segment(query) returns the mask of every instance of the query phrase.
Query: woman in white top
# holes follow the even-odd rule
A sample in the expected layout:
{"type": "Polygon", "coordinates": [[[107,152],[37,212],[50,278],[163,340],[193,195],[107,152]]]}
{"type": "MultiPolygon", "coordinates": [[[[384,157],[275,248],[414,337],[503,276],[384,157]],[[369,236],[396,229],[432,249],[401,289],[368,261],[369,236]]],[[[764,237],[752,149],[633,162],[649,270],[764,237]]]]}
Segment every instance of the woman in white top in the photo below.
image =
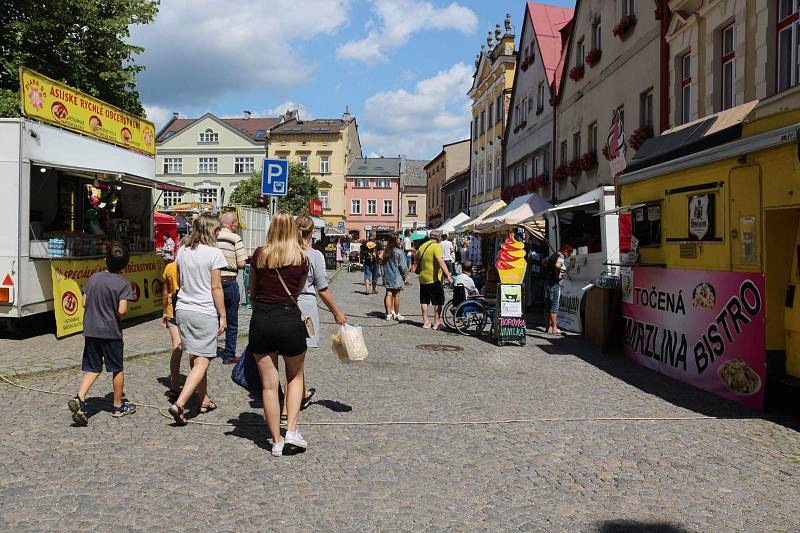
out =
{"type": "Polygon", "coordinates": [[[221,227],[220,220],[210,215],[202,215],[194,220],[191,233],[186,239],[176,259],[180,286],[175,313],[179,332],[183,345],[184,353],[189,354],[191,369],[180,394],[169,410],[178,425],[187,425],[183,408],[193,393],[198,389],[201,400],[201,414],[217,408],[207,395],[207,370],[210,362],[217,354],[217,336],[223,333],[227,326],[227,321],[220,270],[228,265],[223,254],[216,246],[217,235],[221,227]]]}

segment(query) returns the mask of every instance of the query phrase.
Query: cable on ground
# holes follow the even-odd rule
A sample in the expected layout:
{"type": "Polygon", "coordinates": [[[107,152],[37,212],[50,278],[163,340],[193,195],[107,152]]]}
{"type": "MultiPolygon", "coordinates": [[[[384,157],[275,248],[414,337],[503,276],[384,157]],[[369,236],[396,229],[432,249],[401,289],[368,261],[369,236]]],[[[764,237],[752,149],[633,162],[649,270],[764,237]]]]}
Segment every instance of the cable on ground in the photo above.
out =
{"type": "MultiPolygon", "coordinates": [[[[793,418],[789,416],[772,416],[768,417],[756,416],[717,416],[694,415],[690,416],[660,417],[545,417],[475,420],[435,421],[431,420],[415,421],[353,421],[335,422],[331,421],[303,422],[303,426],[335,426],[358,427],[383,426],[469,426],[550,423],[611,422],[684,421],[717,420],[766,420],[770,421],[793,418]]],[[[25,390],[44,394],[72,397],[70,393],[45,390],[20,384],[1,374],[0,379],[10,385],[25,390]]],[[[225,422],[203,422],[190,419],[186,422],[196,425],[224,427],[261,427],[264,423],[242,423],[236,424],[225,422]]],[[[157,410],[160,415],[172,421],[172,416],[162,407],[136,402],[129,402],[139,407],[157,410]]]]}

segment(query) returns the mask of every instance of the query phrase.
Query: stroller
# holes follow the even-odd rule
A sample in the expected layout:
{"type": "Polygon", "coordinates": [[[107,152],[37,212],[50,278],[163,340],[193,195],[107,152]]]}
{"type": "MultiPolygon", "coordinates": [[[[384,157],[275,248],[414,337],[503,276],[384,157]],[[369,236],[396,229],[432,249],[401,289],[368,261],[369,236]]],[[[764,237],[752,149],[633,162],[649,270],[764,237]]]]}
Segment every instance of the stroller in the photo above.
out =
{"type": "Polygon", "coordinates": [[[360,261],[360,252],[358,251],[351,250],[348,255],[348,262],[347,266],[348,272],[360,271],[363,270],[363,265],[360,261]]]}

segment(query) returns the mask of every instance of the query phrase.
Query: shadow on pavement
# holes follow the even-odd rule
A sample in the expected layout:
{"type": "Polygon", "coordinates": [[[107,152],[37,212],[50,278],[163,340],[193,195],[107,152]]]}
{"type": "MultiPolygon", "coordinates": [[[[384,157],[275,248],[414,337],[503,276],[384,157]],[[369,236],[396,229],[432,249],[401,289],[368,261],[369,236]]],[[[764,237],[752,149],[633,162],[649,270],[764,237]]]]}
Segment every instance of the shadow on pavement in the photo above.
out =
{"type": "Polygon", "coordinates": [[[233,429],[224,434],[250,440],[259,447],[265,450],[270,450],[271,446],[268,440],[268,434],[263,416],[250,412],[241,412],[237,418],[229,419],[227,422],[233,426],[233,429]]]}
{"type": "Polygon", "coordinates": [[[316,401],[312,401],[309,405],[319,405],[337,413],[350,412],[353,410],[353,407],[338,401],[332,400],[320,400],[316,401]]]}
{"type": "MultiPolygon", "coordinates": [[[[17,320],[7,329],[0,329],[0,339],[11,340],[24,340],[44,335],[55,335],[56,329],[54,313],[50,312],[24,317],[17,320]]],[[[156,314],[151,314],[145,316],[127,319],[121,323],[124,330],[125,329],[151,321],[159,316],[156,314]]]]}
{"type": "Polygon", "coordinates": [[[776,423],[793,430],[800,431],[800,418],[782,413],[767,413],[741,405],[694,387],[645,367],[639,365],[625,357],[620,353],[601,353],[600,349],[590,344],[580,336],[550,337],[551,344],[540,345],[539,348],[550,355],[566,355],[579,358],[612,376],[644,392],[658,397],[672,404],[706,416],[722,418],[758,418],[776,423]]]}
{"type": "Polygon", "coordinates": [[[635,520],[617,520],[604,522],[597,526],[596,532],[601,533],[688,533],[689,530],[677,525],[666,522],[643,522],[635,520]]]}

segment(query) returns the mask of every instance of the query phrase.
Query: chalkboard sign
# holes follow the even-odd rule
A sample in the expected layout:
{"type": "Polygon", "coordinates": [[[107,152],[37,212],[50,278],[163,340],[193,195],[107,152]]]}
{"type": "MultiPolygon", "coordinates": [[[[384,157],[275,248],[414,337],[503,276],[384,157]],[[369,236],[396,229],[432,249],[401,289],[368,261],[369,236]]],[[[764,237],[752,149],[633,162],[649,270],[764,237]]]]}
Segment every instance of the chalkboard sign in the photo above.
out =
{"type": "Polygon", "coordinates": [[[526,321],[524,317],[510,317],[496,316],[495,335],[497,342],[501,345],[512,342],[526,345],[526,321]]]}
{"type": "Polygon", "coordinates": [[[336,251],[328,252],[324,252],[326,268],[328,270],[335,270],[337,265],[336,258],[336,251]]]}

